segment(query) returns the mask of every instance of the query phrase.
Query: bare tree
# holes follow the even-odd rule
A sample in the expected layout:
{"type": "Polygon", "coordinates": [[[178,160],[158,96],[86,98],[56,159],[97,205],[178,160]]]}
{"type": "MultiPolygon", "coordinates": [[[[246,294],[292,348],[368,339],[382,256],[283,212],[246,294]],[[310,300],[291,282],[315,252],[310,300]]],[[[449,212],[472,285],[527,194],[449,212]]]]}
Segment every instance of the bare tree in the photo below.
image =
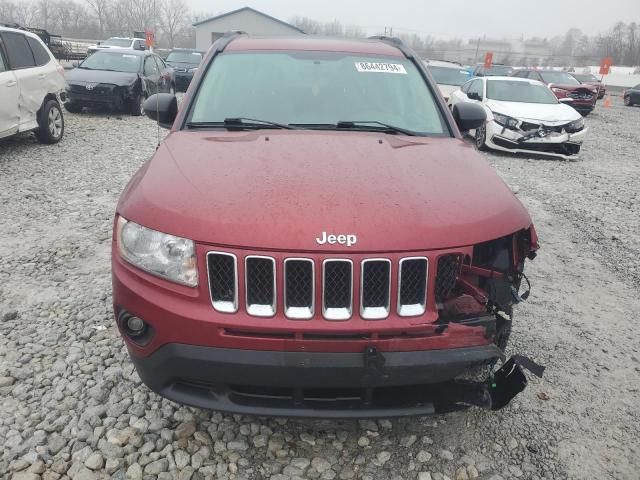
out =
{"type": "Polygon", "coordinates": [[[167,41],[170,48],[174,48],[177,37],[183,34],[188,25],[188,11],[187,6],[184,0],[163,0],[160,11],[160,15],[159,19],[161,28],[165,35],[167,41]]]}
{"type": "Polygon", "coordinates": [[[105,27],[107,23],[107,19],[109,14],[111,0],[85,0],[89,7],[93,12],[96,16],[98,23],[100,36],[103,37],[105,33],[105,27]]]}

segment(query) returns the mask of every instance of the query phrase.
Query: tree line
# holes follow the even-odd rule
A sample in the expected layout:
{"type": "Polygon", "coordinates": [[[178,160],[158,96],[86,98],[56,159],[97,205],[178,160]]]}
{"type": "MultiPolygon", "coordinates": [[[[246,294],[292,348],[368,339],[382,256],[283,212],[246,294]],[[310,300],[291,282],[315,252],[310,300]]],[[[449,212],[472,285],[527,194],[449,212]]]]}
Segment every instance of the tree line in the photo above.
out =
{"type": "Polygon", "coordinates": [[[171,48],[175,46],[189,47],[194,45],[194,35],[192,24],[198,17],[191,14],[184,0],[0,0],[0,22],[35,28],[42,28],[53,34],[58,34],[70,38],[102,40],[112,36],[132,36],[133,32],[147,29],[153,31],[160,46],[171,48]]]}
{"type": "MultiPolygon", "coordinates": [[[[23,26],[43,28],[53,34],[60,34],[66,37],[101,40],[113,36],[131,36],[133,32],[148,29],[155,33],[157,44],[163,47],[191,47],[195,44],[192,23],[213,15],[190,12],[185,0],[0,0],[0,22],[15,23],[23,26]]],[[[564,35],[548,38],[536,38],[512,40],[511,47],[505,51],[497,52],[496,60],[505,63],[551,65],[592,65],[607,56],[613,57],[614,65],[640,66],[640,26],[635,22],[618,22],[607,31],[591,36],[576,28],[571,28],[564,35]],[[546,54],[529,55],[521,50],[532,43],[541,46],[546,54]]],[[[469,52],[474,50],[476,42],[454,38],[445,40],[429,35],[409,34],[395,30],[395,34],[425,58],[446,58],[460,52],[465,52],[465,61],[469,60],[469,52]]],[[[369,33],[382,34],[386,32],[368,32],[358,25],[346,25],[337,20],[323,23],[305,16],[290,18],[291,23],[309,34],[365,38],[369,33]]],[[[478,46],[482,45],[482,39],[478,39],[478,46]]],[[[476,60],[476,55],[471,54],[472,60],[476,60]]]]}

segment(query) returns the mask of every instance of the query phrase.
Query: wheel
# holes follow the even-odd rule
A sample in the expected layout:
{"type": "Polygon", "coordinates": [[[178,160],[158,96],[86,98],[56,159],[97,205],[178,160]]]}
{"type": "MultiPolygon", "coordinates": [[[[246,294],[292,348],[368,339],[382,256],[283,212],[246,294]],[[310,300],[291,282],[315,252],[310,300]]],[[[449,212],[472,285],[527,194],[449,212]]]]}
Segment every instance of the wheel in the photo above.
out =
{"type": "Polygon", "coordinates": [[[486,145],[486,124],[484,124],[477,128],[475,132],[475,143],[478,150],[485,151],[488,149],[486,145]]]}
{"type": "Polygon", "coordinates": [[[43,106],[38,116],[38,122],[39,128],[35,131],[36,136],[40,143],[47,144],[53,144],[59,142],[64,133],[64,119],[61,107],[57,100],[47,100],[43,106]]]}
{"type": "Polygon", "coordinates": [[[624,97],[624,105],[627,106],[633,106],[633,103],[631,101],[631,96],[629,95],[624,97]]]}
{"type": "Polygon", "coordinates": [[[140,94],[135,97],[131,103],[131,108],[130,112],[131,116],[140,116],[144,115],[144,111],[143,106],[144,102],[146,99],[143,94],[140,94]]]}
{"type": "Polygon", "coordinates": [[[71,113],[80,113],[82,110],[82,106],[77,104],[70,101],[69,101],[64,104],[65,111],[66,110],[71,113]]]}

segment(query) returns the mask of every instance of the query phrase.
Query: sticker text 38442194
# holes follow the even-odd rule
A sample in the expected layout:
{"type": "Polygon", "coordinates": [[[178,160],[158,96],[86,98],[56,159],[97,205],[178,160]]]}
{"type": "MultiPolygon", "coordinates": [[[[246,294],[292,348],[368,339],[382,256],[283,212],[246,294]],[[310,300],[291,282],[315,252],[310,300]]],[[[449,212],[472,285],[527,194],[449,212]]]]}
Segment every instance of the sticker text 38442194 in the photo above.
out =
{"type": "Polygon", "coordinates": [[[356,62],[355,65],[358,72],[365,73],[379,73],[402,74],[408,74],[405,68],[402,64],[386,63],[362,62],[356,62]]]}

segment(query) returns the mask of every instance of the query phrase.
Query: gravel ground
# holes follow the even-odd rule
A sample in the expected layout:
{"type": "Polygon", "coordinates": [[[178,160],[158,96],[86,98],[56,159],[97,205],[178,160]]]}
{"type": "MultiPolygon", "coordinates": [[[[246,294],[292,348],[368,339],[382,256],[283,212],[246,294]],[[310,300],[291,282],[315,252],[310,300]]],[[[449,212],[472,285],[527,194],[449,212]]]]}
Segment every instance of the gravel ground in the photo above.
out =
{"type": "Polygon", "coordinates": [[[533,213],[543,249],[527,270],[534,287],[530,302],[519,307],[510,350],[526,354],[548,366],[544,380],[531,379],[531,386],[506,409],[497,413],[474,410],[442,416],[380,421],[308,421],[231,416],[179,406],[150,393],[135,374],[112,321],[109,262],[110,237],[115,201],[129,177],[155,149],[156,127],[146,119],[91,114],[67,115],[67,136],[58,146],[39,146],[30,135],[0,142],[0,446],[0,478],[27,479],[173,478],[292,479],[505,479],[636,479],[640,477],[640,405],[639,278],[640,238],[639,136],[640,109],[626,109],[617,103],[610,109],[600,108],[586,120],[591,129],[582,160],[571,162],[487,154],[488,158],[533,213]]]}

